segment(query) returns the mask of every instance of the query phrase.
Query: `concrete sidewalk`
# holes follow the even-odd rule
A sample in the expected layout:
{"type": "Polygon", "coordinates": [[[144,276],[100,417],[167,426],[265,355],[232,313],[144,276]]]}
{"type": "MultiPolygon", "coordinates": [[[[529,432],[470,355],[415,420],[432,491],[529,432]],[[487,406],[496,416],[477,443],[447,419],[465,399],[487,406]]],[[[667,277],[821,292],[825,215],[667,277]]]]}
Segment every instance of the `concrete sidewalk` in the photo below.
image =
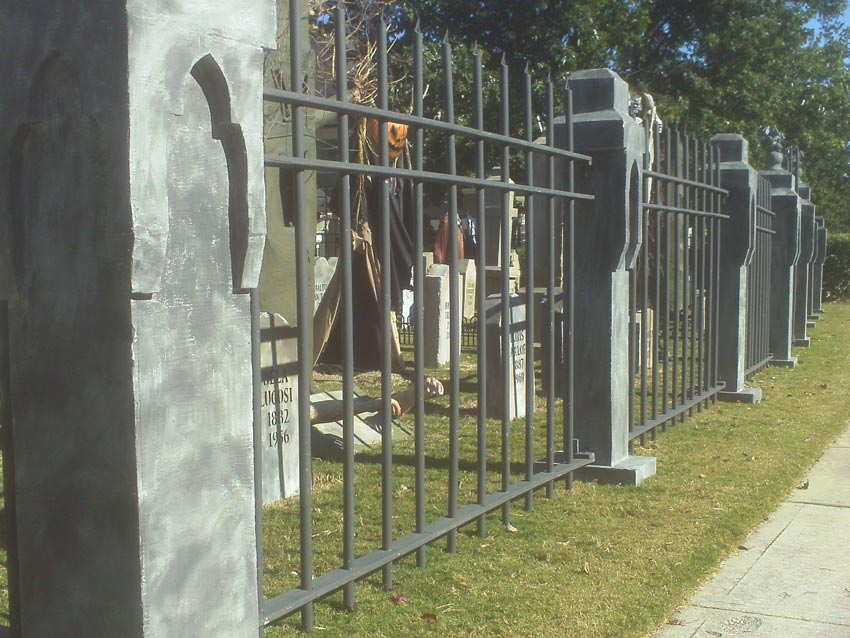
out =
{"type": "Polygon", "coordinates": [[[687,607],[677,613],[655,638],[730,638],[740,636],[751,638],[850,638],[850,429],[823,456],[808,475],[808,489],[797,489],[772,517],[752,534],[737,555],[730,558],[711,581],[698,591],[687,607]]]}

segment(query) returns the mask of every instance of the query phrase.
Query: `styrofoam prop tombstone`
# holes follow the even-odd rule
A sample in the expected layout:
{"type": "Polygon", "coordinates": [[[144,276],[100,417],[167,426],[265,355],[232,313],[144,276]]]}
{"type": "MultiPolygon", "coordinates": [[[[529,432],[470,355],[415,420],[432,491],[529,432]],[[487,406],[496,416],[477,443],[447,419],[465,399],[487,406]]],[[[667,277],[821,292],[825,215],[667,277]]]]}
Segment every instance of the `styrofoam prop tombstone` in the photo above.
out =
{"type": "Polygon", "coordinates": [[[0,369],[7,369],[15,463],[8,493],[13,494],[19,580],[9,584],[16,595],[15,633],[23,635],[144,638],[201,635],[255,638],[259,627],[253,438],[251,311],[248,291],[256,287],[265,237],[262,131],[263,47],[275,47],[275,1],[171,0],[167,3],[9,0],[0,19],[0,36],[8,45],[0,61],[6,97],[0,116],[0,192],[0,233],[13,248],[14,284],[0,290],[9,310],[0,369]]]}
{"type": "Polygon", "coordinates": [[[432,264],[424,279],[424,364],[428,367],[436,367],[444,365],[450,360],[450,305],[449,266],[444,264],[432,264]]]}
{"type": "Polygon", "coordinates": [[[458,266],[459,287],[462,306],[462,317],[465,319],[471,319],[475,316],[476,310],[476,287],[477,279],[476,264],[475,260],[469,259],[458,259],[458,266]]]}
{"type": "Polygon", "coordinates": [[[526,340],[526,307],[524,299],[518,295],[511,295],[509,299],[508,322],[509,345],[506,353],[502,338],[503,304],[500,296],[492,295],[486,300],[485,313],[487,325],[487,353],[489,370],[487,376],[487,411],[490,416],[500,418],[505,413],[504,404],[508,405],[507,418],[512,419],[526,416],[526,384],[535,381],[527,379],[529,349],[526,340]],[[508,384],[505,388],[503,363],[507,365],[508,384]]]}
{"type": "Polygon", "coordinates": [[[260,319],[260,359],[262,386],[261,399],[261,416],[263,432],[262,445],[262,487],[263,503],[266,504],[298,494],[299,488],[299,457],[297,335],[297,329],[290,326],[282,316],[272,313],[262,313],[260,319]]]}
{"type": "Polygon", "coordinates": [[[329,260],[323,257],[317,257],[314,264],[314,279],[315,297],[314,312],[317,310],[326,292],[334,273],[334,267],[330,264],[329,260]]]}

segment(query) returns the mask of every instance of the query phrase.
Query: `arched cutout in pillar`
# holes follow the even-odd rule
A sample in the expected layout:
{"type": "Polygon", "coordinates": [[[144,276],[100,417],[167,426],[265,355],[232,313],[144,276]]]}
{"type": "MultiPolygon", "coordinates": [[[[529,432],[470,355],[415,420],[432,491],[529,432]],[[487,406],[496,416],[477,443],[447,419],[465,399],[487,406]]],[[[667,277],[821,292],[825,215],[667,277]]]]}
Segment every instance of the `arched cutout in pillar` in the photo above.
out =
{"type": "Polygon", "coordinates": [[[747,230],[749,239],[746,253],[744,261],[744,265],[749,266],[752,262],[757,239],[758,215],[755,192],[750,197],[747,221],[747,230]]]}
{"type": "Polygon", "coordinates": [[[234,292],[243,292],[242,278],[248,245],[248,208],[247,185],[248,180],[247,155],[243,133],[240,126],[232,122],[230,97],[227,81],[220,67],[211,54],[207,54],[195,63],[191,70],[191,74],[202,90],[210,109],[212,137],[221,142],[225,155],[228,173],[229,191],[228,210],[229,214],[230,245],[233,288],[234,292]]]}
{"type": "Polygon", "coordinates": [[[634,269],[642,242],[642,218],[643,210],[640,183],[640,173],[637,162],[633,162],[630,169],[628,184],[627,215],[628,225],[628,242],[625,265],[626,269],[634,269]]]}

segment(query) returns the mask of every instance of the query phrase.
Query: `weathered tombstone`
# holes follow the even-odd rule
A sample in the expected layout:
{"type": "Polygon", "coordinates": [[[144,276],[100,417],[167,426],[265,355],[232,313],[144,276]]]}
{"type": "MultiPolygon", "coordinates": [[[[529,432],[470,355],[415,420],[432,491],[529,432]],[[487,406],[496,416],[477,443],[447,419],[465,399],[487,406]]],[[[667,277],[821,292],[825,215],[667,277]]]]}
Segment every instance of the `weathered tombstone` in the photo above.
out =
{"type": "Polygon", "coordinates": [[[780,167],[782,153],[778,153],[778,163],[774,157],[774,166],[767,170],[759,173],[771,183],[771,210],[775,213],[774,239],[771,249],[771,291],[769,337],[769,346],[773,356],[770,364],[782,367],[795,367],[797,360],[791,353],[792,349],[793,333],[794,268],[800,249],[800,230],[801,200],[795,189],[794,176],[780,167]]]}
{"type": "MultiPolygon", "coordinates": [[[[577,171],[577,190],[595,195],[593,204],[576,204],[575,281],[575,305],[580,310],[574,316],[575,370],[574,396],[575,434],[582,448],[595,453],[596,463],[579,474],[606,482],[637,484],[655,473],[655,457],[629,455],[629,399],[632,382],[629,367],[629,269],[634,267],[641,242],[642,168],[645,136],[644,128],[630,115],[628,85],[612,71],[605,69],[574,72],[568,82],[573,92],[575,151],[592,156],[593,171],[577,171]]],[[[555,121],[555,139],[561,145],[566,137],[564,117],[555,121]]]]}
{"type": "Polygon", "coordinates": [[[748,274],[753,255],[756,232],[756,201],[758,189],[758,174],[749,164],[748,141],[738,134],[715,135],[710,142],[720,153],[720,185],[730,192],[724,203],[724,213],[730,217],[721,224],[718,309],[719,315],[717,343],[718,347],[718,378],[726,383],[725,390],[718,393],[719,400],[734,402],[757,403],[762,399],[761,387],[746,387],[747,349],[747,328],[749,317],[748,274]]]}
{"type": "Polygon", "coordinates": [[[644,355],[646,355],[646,369],[651,370],[655,364],[655,360],[656,354],[653,348],[654,332],[654,310],[651,308],[646,308],[646,318],[644,321],[643,310],[637,310],[636,315],[636,329],[637,351],[636,366],[639,370],[642,365],[644,355]]]}
{"type": "Polygon", "coordinates": [[[477,277],[475,260],[467,259],[458,259],[458,266],[459,287],[462,307],[462,318],[467,319],[471,319],[475,316],[476,310],[476,287],[477,277]]]}
{"type": "Polygon", "coordinates": [[[413,324],[414,291],[405,288],[402,292],[402,304],[401,317],[404,323],[413,324]]]}
{"type": "Polygon", "coordinates": [[[423,252],[422,259],[423,257],[423,272],[427,273],[430,269],[434,262],[434,253],[431,251],[423,252]]]}
{"type": "Polygon", "coordinates": [[[315,297],[314,312],[317,310],[322,299],[334,274],[334,268],[330,265],[329,260],[323,257],[317,257],[314,264],[314,281],[315,297]]]}
{"type": "Polygon", "coordinates": [[[533,379],[527,379],[527,365],[529,349],[526,339],[527,326],[525,301],[518,295],[511,295],[509,299],[509,347],[506,354],[508,378],[505,388],[503,353],[504,349],[502,332],[503,312],[503,304],[500,295],[488,296],[485,306],[488,372],[487,377],[487,412],[490,417],[501,418],[505,413],[505,406],[507,405],[507,418],[512,419],[526,416],[526,383],[533,383],[533,379]]]}
{"type": "Polygon", "coordinates": [[[424,302],[424,364],[428,367],[439,367],[445,365],[450,359],[450,321],[449,266],[444,264],[433,264],[425,275],[423,296],[424,302]]]}
{"type": "Polygon", "coordinates": [[[262,451],[262,487],[263,503],[267,504],[297,494],[299,490],[299,450],[297,362],[297,329],[290,326],[282,316],[272,313],[260,313],[261,419],[263,428],[262,451]]]}
{"type": "Polygon", "coordinates": [[[172,0],[166,3],[8,0],[0,24],[10,24],[0,62],[5,94],[0,120],[0,236],[13,246],[16,299],[3,295],[2,375],[7,377],[10,448],[4,455],[6,514],[14,523],[9,569],[13,635],[100,638],[152,638],[200,635],[256,638],[259,626],[255,513],[253,381],[250,290],[256,288],[265,236],[262,130],[263,47],[275,47],[274,1],[172,0]]]}

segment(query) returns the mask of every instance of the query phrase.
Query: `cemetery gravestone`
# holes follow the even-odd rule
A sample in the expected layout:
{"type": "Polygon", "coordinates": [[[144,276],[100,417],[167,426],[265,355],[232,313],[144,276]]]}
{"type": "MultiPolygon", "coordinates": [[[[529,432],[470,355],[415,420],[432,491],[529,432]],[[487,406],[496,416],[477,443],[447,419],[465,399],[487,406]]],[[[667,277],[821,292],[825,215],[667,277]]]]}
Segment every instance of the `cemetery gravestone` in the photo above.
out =
{"type": "Polygon", "coordinates": [[[424,362],[426,367],[437,367],[445,365],[449,361],[450,353],[450,341],[449,337],[450,327],[449,270],[449,265],[439,264],[433,264],[425,276],[424,301],[424,362]]]}
{"type": "Polygon", "coordinates": [[[528,348],[526,341],[526,306],[524,300],[518,295],[511,295],[509,299],[509,343],[506,362],[508,367],[508,387],[504,387],[502,328],[502,300],[499,295],[488,296],[485,308],[487,327],[487,353],[489,368],[487,378],[487,414],[500,419],[504,413],[504,395],[508,394],[508,419],[523,417],[526,413],[526,383],[533,383],[533,379],[527,379],[528,348]]]}
{"type": "Polygon", "coordinates": [[[317,310],[332,278],[334,273],[334,267],[330,264],[329,260],[323,257],[319,257],[315,259],[314,270],[315,302],[314,308],[314,312],[317,310]]]}
{"type": "Polygon", "coordinates": [[[297,329],[290,326],[282,316],[272,313],[262,313],[260,318],[261,412],[263,432],[262,461],[262,485],[263,503],[267,504],[297,494],[299,489],[299,451],[297,356],[297,329]]]}
{"type": "Polygon", "coordinates": [[[413,290],[405,289],[402,292],[402,304],[401,317],[403,322],[409,324],[413,324],[414,294],[413,290]]]}
{"type": "Polygon", "coordinates": [[[465,319],[471,319],[475,316],[476,308],[476,290],[477,276],[475,260],[469,259],[459,259],[458,264],[459,287],[462,306],[462,317],[465,319]]]}

